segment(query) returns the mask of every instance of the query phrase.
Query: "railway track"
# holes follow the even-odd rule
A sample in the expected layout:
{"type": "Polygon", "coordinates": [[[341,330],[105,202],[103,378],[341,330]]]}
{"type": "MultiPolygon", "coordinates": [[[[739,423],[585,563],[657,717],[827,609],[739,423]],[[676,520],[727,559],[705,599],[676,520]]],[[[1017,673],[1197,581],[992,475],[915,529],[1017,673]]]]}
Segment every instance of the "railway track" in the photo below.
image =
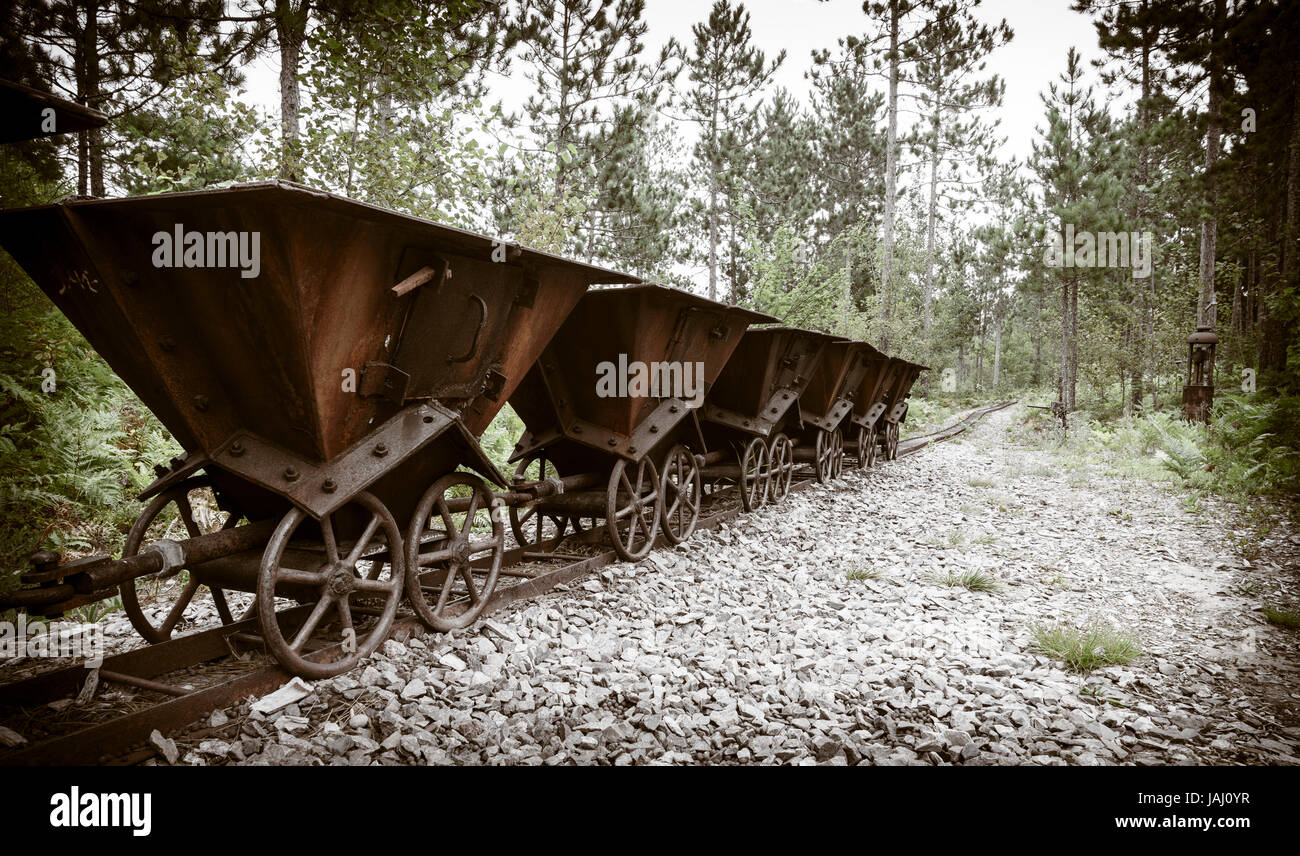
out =
{"type": "MultiPolygon", "coordinates": [[[[261,696],[287,683],[293,677],[264,652],[257,618],[250,618],[104,658],[98,670],[77,666],[50,671],[0,686],[0,722],[52,725],[51,734],[28,745],[0,753],[0,766],[100,764],[115,765],[139,763],[157,754],[147,740],[155,729],[164,734],[185,728],[211,712],[252,696],[261,696]],[[100,687],[116,686],[135,694],[122,702],[133,710],[96,712],[87,708],[114,705],[95,698],[100,687]]],[[[497,587],[484,610],[484,615],[541,595],[601,567],[621,560],[613,549],[602,549],[589,555],[576,555],[571,551],[595,549],[588,545],[570,546],[561,538],[505,552],[501,573],[515,582],[497,587]]],[[[897,453],[900,458],[963,433],[987,415],[1015,404],[1008,401],[971,410],[943,428],[901,441],[897,453]]],[[[703,511],[697,528],[715,529],[744,513],[735,490],[717,494],[703,511]]],[[[394,623],[387,637],[401,641],[427,632],[417,617],[403,614],[394,623]]],[[[288,631],[312,609],[309,604],[277,613],[277,619],[288,631]]],[[[338,644],[314,650],[308,658],[324,663],[344,655],[338,644]]],[[[791,490],[804,490],[818,482],[812,477],[796,480],[791,490]]],[[[656,547],[670,546],[661,534],[656,547]]]]}

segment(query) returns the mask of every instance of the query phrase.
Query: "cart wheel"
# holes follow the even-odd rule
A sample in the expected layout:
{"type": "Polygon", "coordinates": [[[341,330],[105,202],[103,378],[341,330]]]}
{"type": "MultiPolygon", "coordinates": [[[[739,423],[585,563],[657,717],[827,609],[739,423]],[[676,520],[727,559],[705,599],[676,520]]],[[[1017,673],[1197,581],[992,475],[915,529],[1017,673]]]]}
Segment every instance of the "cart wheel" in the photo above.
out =
{"type": "MultiPolygon", "coordinates": [[[[508,510],[511,529],[519,546],[526,549],[543,542],[562,537],[565,533],[570,522],[576,524],[578,518],[569,519],[564,516],[538,512],[536,502],[520,506],[511,506],[508,510]]],[[[534,452],[518,463],[513,481],[536,482],[560,476],[554,464],[547,459],[544,452],[534,452]]],[[[574,531],[578,531],[575,524],[574,531]]]]}
{"type": "Polygon", "coordinates": [[[504,547],[504,525],[501,505],[480,478],[464,473],[454,473],[438,479],[422,497],[413,515],[406,542],[407,595],[420,620],[433,630],[444,632],[469,626],[480,616],[497,584],[504,547]],[[452,512],[448,502],[468,494],[469,507],[462,511],[452,512]]]}
{"type": "Polygon", "coordinates": [[[817,481],[823,484],[834,478],[834,462],[835,454],[833,433],[819,430],[816,434],[814,468],[817,481]]]}
{"type": "Polygon", "coordinates": [[[858,435],[859,452],[858,457],[858,469],[866,469],[875,465],[878,438],[874,428],[870,429],[860,427],[858,435]]]}
{"type": "Polygon", "coordinates": [[[646,556],[652,548],[659,529],[661,498],[658,473],[652,461],[647,457],[639,461],[630,475],[627,461],[619,459],[612,470],[608,485],[605,524],[616,552],[626,561],[638,561],[646,556]]]}
{"type": "Polygon", "coordinates": [[[768,449],[762,437],[753,437],[746,446],[741,457],[740,468],[740,493],[743,509],[747,512],[751,512],[766,503],[768,498],[769,473],[768,464],[768,449]]]}
{"type": "Polygon", "coordinates": [[[886,461],[896,460],[898,456],[899,432],[899,427],[898,423],[888,423],[885,432],[885,443],[886,461]]]}
{"type": "Polygon", "coordinates": [[[405,587],[405,560],[401,530],[384,504],[368,492],[361,492],[318,523],[323,544],[305,541],[299,546],[291,546],[291,539],[308,517],[300,508],[291,509],[281,520],[265,549],[258,578],[257,601],[259,624],[268,647],[282,667],[297,675],[316,679],[344,673],[377,648],[389,632],[405,587]],[[276,589],[280,583],[313,590],[319,595],[312,610],[291,639],[285,637],[275,614],[276,589]],[[344,654],[333,662],[316,662],[306,658],[315,648],[308,645],[320,630],[335,627],[333,635],[317,642],[319,648],[341,641],[344,654]],[[336,523],[357,518],[369,517],[359,537],[349,541],[336,540],[336,523]],[[362,637],[354,622],[354,612],[375,617],[362,637]],[[328,614],[336,613],[336,619],[323,623],[328,614]]]}
{"type": "Polygon", "coordinates": [[[831,448],[831,466],[830,477],[833,479],[839,479],[842,475],[844,460],[843,439],[843,434],[841,428],[836,428],[832,433],[830,442],[831,448]]]}
{"type": "MultiPolygon", "coordinates": [[[[177,568],[166,574],[156,574],[125,581],[118,587],[123,609],[134,628],[147,642],[156,643],[167,641],[182,622],[200,587],[208,587],[222,625],[234,622],[223,588],[203,586],[186,568],[177,568]],[[172,606],[156,626],[141,608],[141,600],[171,600],[172,606]],[[178,578],[171,585],[164,582],[174,577],[178,578]],[[170,588],[179,585],[178,591],[170,588]]],[[[130,530],[123,551],[123,558],[137,555],[141,547],[154,540],[168,537],[172,527],[154,523],[169,505],[174,505],[179,523],[183,525],[187,537],[194,537],[223,529],[233,528],[242,517],[238,514],[229,514],[222,523],[213,515],[196,514],[193,493],[210,490],[210,484],[204,476],[187,480],[153,498],[137,518],[130,530]]],[[[216,512],[215,496],[207,506],[216,512]]]]}
{"type": "Polygon", "coordinates": [[[782,502],[788,494],[792,484],[795,466],[793,445],[789,437],[782,433],[778,433],[771,438],[768,451],[769,463],[769,475],[768,498],[773,504],[782,502]]]}
{"type": "Polygon", "coordinates": [[[666,457],[660,485],[663,530],[666,539],[673,544],[679,544],[691,536],[698,521],[703,493],[702,479],[694,457],[686,446],[678,444],[671,449],[666,457]]]}

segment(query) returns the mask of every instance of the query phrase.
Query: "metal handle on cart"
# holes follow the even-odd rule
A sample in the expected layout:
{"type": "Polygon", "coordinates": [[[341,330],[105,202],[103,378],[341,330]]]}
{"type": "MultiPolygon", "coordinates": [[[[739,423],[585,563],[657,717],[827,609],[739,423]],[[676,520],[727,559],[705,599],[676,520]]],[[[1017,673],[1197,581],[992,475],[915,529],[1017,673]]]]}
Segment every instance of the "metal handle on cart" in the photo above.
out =
{"type": "Polygon", "coordinates": [[[480,312],[480,318],[471,343],[466,353],[459,357],[448,354],[448,363],[461,363],[469,361],[477,350],[480,337],[486,325],[488,309],[485,301],[479,296],[475,294],[470,294],[469,299],[477,302],[480,312]]]}

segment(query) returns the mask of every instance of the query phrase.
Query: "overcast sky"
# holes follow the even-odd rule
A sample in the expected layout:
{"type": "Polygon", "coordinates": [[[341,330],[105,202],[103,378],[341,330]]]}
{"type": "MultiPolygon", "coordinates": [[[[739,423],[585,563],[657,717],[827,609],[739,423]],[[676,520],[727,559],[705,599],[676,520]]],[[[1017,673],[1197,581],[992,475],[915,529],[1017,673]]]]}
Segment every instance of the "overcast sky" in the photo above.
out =
{"type": "MultiPolygon", "coordinates": [[[[1012,42],[996,51],[988,61],[988,71],[1002,77],[1007,85],[1004,106],[993,114],[1001,118],[1000,133],[1008,138],[1002,154],[1025,159],[1030,153],[1035,126],[1042,123],[1043,108],[1038,95],[1064,68],[1066,50],[1073,45],[1087,61],[1101,56],[1090,17],[1070,10],[1070,0],[985,0],[974,14],[992,24],[1004,18],[1016,33],[1012,42]]],[[[773,81],[805,99],[809,90],[805,76],[813,49],[834,48],[837,39],[847,34],[865,34],[869,25],[859,0],[751,0],[743,5],[750,11],[754,43],[771,56],[785,48],[788,57],[773,81]]],[[[709,0],[647,0],[645,17],[648,25],[646,57],[657,56],[659,47],[672,36],[688,46],[692,41],[691,26],[708,17],[709,0]]],[[[278,108],[278,60],[274,53],[265,55],[247,69],[250,99],[274,114],[278,108]]],[[[523,65],[516,61],[510,78],[493,80],[493,97],[502,99],[510,110],[523,104],[531,87],[523,76],[523,65]]],[[[1088,68],[1088,81],[1096,83],[1095,72],[1088,68]]]]}

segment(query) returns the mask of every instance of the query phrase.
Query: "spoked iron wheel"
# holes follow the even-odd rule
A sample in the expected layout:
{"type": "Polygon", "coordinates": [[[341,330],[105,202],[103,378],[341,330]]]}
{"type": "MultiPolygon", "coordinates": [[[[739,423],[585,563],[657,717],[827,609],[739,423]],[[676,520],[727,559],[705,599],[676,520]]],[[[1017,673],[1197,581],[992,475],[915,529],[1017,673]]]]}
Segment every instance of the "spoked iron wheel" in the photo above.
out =
{"type": "Polygon", "coordinates": [[[748,442],[741,456],[740,467],[740,495],[743,509],[747,512],[752,512],[767,502],[769,487],[768,449],[762,437],[755,436],[748,442]]]}
{"type": "Polygon", "coordinates": [[[774,504],[782,502],[788,494],[792,484],[795,466],[793,445],[791,440],[784,433],[777,433],[770,441],[768,451],[769,463],[768,500],[774,504]]]}
{"type": "Polygon", "coordinates": [[[320,542],[290,542],[308,517],[300,508],[291,509],[281,520],[265,549],[258,578],[257,603],[259,623],[268,648],[285,669],[302,677],[323,678],[346,672],[375,650],[388,634],[406,585],[405,558],[401,531],[388,509],[373,495],[361,491],[342,507],[319,521],[320,542]],[[275,614],[278,585],[312,592],[316,599],[313,609],[291,638],[285,636],[275,614]],[[341,641],[343,656],[330,662],[316,662],[307,658],[313,650],[341,641]],[[337,536],[345,521],[354,525],[361,520],[366,521],[355,538],[340,540],[337,536]],[[358,617],[366,624],[360,631],[358,617]]]}
{"type": "Polygon", "coordinates": [[[830,477],[833,479],[839,479],[842,475],[844,460],[843,435],[841,428],[837,428],[832,432],[831,439],[831,472],[830,477]]]}
{"type": "Polygon", "coordinates": [[[671,544],[679,544],[691,536],[698,522],[703,495],[703,484],[695,458],[685,446],[678,444],[671,449],[666,457],[661,481],[660,492],[663,498],[660,505],[663,510],[663,529],[665,537],[671,544]]]}
{"type": "Polygon", "coordinates": [[[468,474],[456,473],[438,479],[422,497],[413,515],[406,542],[407,595],[417,615],[431,629],[443,632],[468,626],[480,616],[495,588],[504,551],[504,524],[500,505],[493,505],[494,497],[480,478],[468,474]]]}
{"type": "MultiPolygon", "coordinates": [[[[564,516],[539,512],[536,502],[528,505],[510,507],[508,511],[511,529],[519,546],[523,548],[530,548],[542,542],[562,537],[571,524],[573,531],[578,531],[578,518],[569,519],[564,516]]],[[[519,462],[514,475],[514,482],[537,482],[561,476],[552,462],[548,460],[543,452],[535,452],[519,462]]]]}
{"type": "MultiPolygon", "coordinates": [[[[829,432],[819,430],[816,435],[814,468],[817,481],[824,484],[836,477],[836,466],[837,452],[835,442],[836,432],[829,432]]],[[[842,439],[839,451],[842,454],[842,439]]]]}
{"type": "MultiPolygon", "coordinates": [[[[145,640],[156,643],[167,641],[181,624],[201,587],[208,587],[221,624],[230,624],[234,620],[223,588],[203,586],[187,568],[176,568],[169,572],[125,581],[118,587],[122,605],[132,625],[145,640]],[[171,602],[170,608],[156,623],[147,615],[141,604],[160,599],[171,602]]],[[[137,555],[142,547],[153,541],[168,538],[180,540],[235,527],[241,515],[218,512],[215,500],[206,477],[187,480],[154,497],[137,518],[129,532],[123,552],[123,558],[137,555]],[[174,508],[176,519],[166,525],[159,519],[169,506],[174,508]]]]}
{"type": "Polygon", "coordinates": [[[621,458],[615,464],[608,482],[605,524],[616,552],[626,561],[638,561],[648,555],[658,534],[661,514],[661,496],[658,472],[650,458],[644,458],[632,466],[621,458]]]}
{"type": "Polygon", "coordinates": [[[860,426],[858,430],[858,469],[863,470],[874,466],[876,457],[877,437],[874,429],[869,429],[860,426]]]}
{"type": "Polygon", "coordinates": [[[898,455],[899,433],[899,423],[887,423],[885,430],[885,445],[886,461],[896,460],[898,455]]]}

